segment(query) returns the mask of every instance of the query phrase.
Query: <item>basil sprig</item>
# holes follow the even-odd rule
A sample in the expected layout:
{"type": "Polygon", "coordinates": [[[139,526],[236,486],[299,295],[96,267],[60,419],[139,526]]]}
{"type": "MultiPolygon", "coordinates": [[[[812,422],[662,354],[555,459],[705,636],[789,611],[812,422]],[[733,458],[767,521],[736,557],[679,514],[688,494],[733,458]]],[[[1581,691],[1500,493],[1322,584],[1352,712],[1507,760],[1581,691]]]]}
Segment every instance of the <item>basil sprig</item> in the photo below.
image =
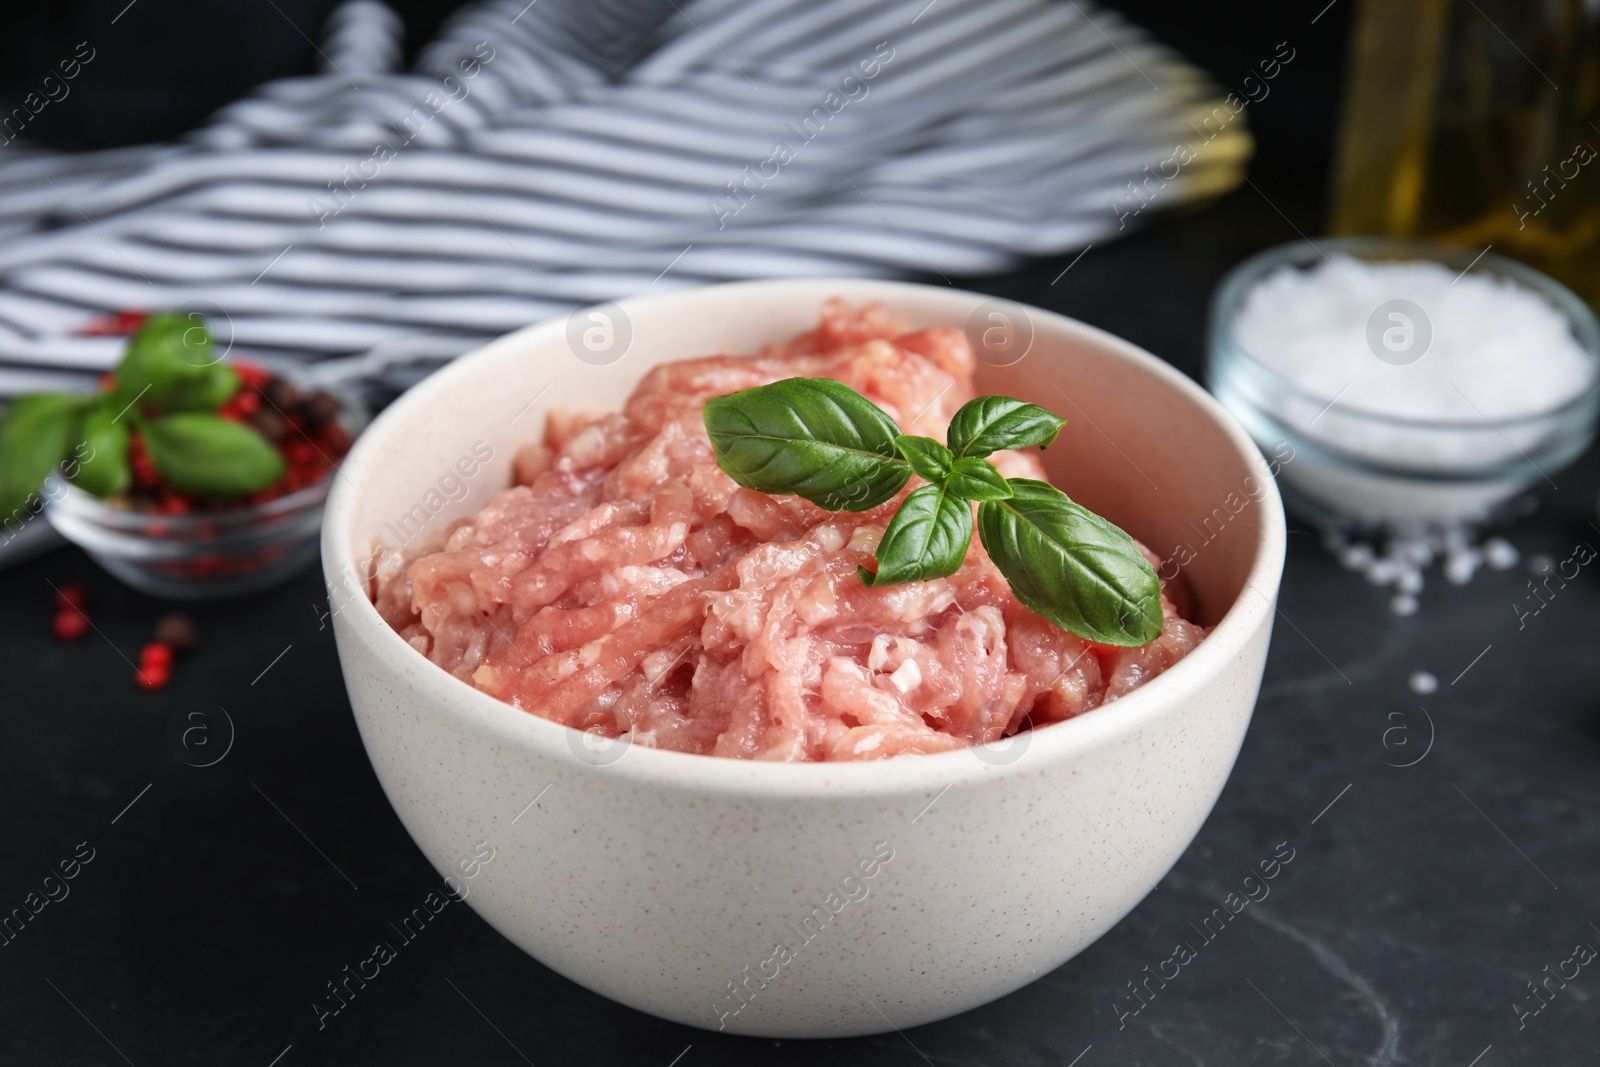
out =
{"type": "Polygon", "coordinates": [[[792,378],[709,400],[702,415],[720,468],[742,486],[774,495],[798,495],[830,511],[864,511],[893,499],[914,473],[928,483],[907,495],[885,529],[876,553],[877,571],[860,568],[861,581],[870,588],[949,576],[961,568],[973,535],[973,504],[977,502],[977,530],[984,546],[1021,604],[1067,631],[1100,644],[1133,647],[1158,638],[1163,626],[1159,578],[1132,538],[1114,524],[1080,506],[1047,482],[1005,478],[986,457],[999,450],[1052,445],[1066,422],[1045,409],[1007,397],[984,395],[966,404],[953,416],[945,442],[900,433],[893,420],[859,393],[832,379],[792,378]]]}
{"type": "Polygon", "coordinates": [[[131,434],[137,432],[158,475],[175,489],[213,498],[233,498],[264,490],[284,474],[285,461],[265,436],[251,426],[212,414],[240,389],[239,375],[215,355],[209,331],[196,315],[178,313],[151,314],[129,340],[125,354],[112,372],[112,387],[90,397],[50,393],[21,396],[10,405],[0,426],[0,524],[15,526],[40,507],[39,488],[54,470],[85,491],[104,498],[126,492],[133,482],[129,456],[131,434]]]}

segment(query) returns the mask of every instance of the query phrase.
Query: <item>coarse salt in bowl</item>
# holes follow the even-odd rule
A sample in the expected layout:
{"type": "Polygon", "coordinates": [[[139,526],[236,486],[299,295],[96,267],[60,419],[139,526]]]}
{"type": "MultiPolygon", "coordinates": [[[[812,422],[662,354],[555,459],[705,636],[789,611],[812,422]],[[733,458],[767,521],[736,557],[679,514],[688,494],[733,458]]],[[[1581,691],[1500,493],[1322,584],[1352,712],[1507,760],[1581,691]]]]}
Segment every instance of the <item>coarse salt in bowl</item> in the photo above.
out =
{"type": "Polygon", "coordinates": [[[418,846],[478,913],[512,941],[572,981],[640,1010],[707,1029],[774,1037],[820,1037],[881,1032],[943,1018],[1015,990],[1080,952],[1134,907],[1181,855],[1214,805],[1240,747],[1260,683],[1284,556],[1285,526],[1272,474],[1248,437],[1204,391],[1166,364],[1118,339],[1060,316],[943,287],[856,280],[792,280],[723,285],[606,305],[527,328],[463,357],[398,399],[357,442],[329,499],[322,545],[339,654],[358,727],[380,783],[418,846]],[[659,750],[575,730],[500,702],[431,663],[384,621],[369,599],[372,544],[399,521],[437,529],[474,512],[509,483],[516,447],[537,436],[547,411],[613,411],[649,368],[661,362],[721,352],[751,352],[811,327],[824,300],[880,301],[911,328],[966,325],[970,337],[1006,328],[1010,342],[983,359],[976,386],[1051,407],[1070,421],[1044,458],[1052,481],[1162,554],[1164,574],[1184,577],[1208,638],[1172,668],[1115,702],[991,745],[863,763],[771,763],[659,750]],[[590,326],[622,341],[603,353],[584,344],[590,326]],[[1202,542],[1193,530],[1220,509],[1227,518],[1202,542]]]}
{"type": "Polygon", "coordinates": [[[1504,502],[1580,455],[1592,439],[1600,396],[1600,328],[1583,300],[1541,273],[1502,257],[1415,239],[1330,238],[1281,246],[1246,260],[1225,277],[1212,301],[1207,384],[1278,466],[1290,505],[1323,524],[1396,529],[1486,520],[1504,502]]]}

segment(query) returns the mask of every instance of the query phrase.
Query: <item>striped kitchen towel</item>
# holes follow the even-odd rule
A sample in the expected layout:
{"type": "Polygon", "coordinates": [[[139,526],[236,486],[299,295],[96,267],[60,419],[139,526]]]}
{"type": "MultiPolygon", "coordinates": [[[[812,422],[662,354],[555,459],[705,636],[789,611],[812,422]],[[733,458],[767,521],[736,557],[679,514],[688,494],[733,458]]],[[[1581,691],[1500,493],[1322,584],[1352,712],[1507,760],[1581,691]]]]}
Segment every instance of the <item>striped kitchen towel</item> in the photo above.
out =
{"type": "MultiPolygon", "coordinates": [[[[188,308],[205,314],[222,344],[256,358],[335,359],[350,373],[452,356],[481,340],[574,308],[649,290],[752,277],[924,275],[943,279],[994,272],[1113,237],[1158,208],[1217,194],[1238,182],[1252,145],[1241,116],[1197,70],[1112,14],[1074,0],[490,0],[457,13],[408,72],[397,72],[401,22],[377,0],[349,0],[323,28],[320,73],[266,83],[181,142],[76,154],[28,150],[23,136],[0,146],[0,392],[85,387],[118,356],[120,339],[83,335],[87,322],[118,309],[188,308]]],[[[76,76],[92,77],[93,42],[75,60],[76,76]]]]}

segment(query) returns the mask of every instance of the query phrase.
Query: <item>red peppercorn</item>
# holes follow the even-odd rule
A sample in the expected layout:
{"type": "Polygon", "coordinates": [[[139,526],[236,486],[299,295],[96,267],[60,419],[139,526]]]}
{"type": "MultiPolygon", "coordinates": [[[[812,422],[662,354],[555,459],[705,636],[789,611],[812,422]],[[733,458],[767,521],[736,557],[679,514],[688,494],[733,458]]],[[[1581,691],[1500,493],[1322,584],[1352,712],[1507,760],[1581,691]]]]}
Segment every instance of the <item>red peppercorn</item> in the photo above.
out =
{"type": "Polygon", "coordinates": [[[141,438],[137,434],[130,436],[129,460],[136,485],[151,487],[159,484],[159,477],[143,446],[141,438]]]}
{"type": "Polygon", "coordinates": [[[188,497],[172,489],[164,487],[161,492],[161,499],[155,510],[162,514],[176,516],[188,514],[192,509],[192,504],[188,497]]]}
{"type": "Polygon", "coordinates": [[[81,586],[74,584],[64,584],[56,589],[54,598],[56,606],[60,609],[81,608],[86,602],[86,594],[81,586]]]}
{"type": "Polygon", "coordinates": [[[53,632],[57,638],[64,641],[75,642],[84,637],[90,628],[89,620],[82,614],[70,606],[58,611],[53,621],[53,632]]]}
{"type": "Polygon", "coordinates": [[[170,667],[173,659],[173,650],[171,646],[161,641],[152,641],[143,646],[140,657],[140,664],[142,669],[154,668],[163,669],[170,667]]]}
{"type": "Polygon", "coordinates": [[[323,426],[323,440],[331,455],[341,455],[350,448],[351,438],[347,430],[335,422],[329,422],[323,426]]]}
{"type": "Polygon", "coordinates": [[[138,685],[142,688],[148,690],[155,690],[165,687],[170,681],[169,668],[150,665],[145,665],[136,671],[135,678],[138,685]]]}
{"type": "Polygon", "coordinates": [[[269,381],[271,376],[266,370],[254,364],[245,361],[235,360],[232,365],[235,372],[242,382],[248,387],[254,387],[262,385],[269,381]]]}
{"type": "Polygon", "coordinates": [[[147,317],[143,312],[125,310],[114,314],[96,317],[92,319],[77,331],[79,335],[90,336],[127,336],[135,332],[147,317]]]}

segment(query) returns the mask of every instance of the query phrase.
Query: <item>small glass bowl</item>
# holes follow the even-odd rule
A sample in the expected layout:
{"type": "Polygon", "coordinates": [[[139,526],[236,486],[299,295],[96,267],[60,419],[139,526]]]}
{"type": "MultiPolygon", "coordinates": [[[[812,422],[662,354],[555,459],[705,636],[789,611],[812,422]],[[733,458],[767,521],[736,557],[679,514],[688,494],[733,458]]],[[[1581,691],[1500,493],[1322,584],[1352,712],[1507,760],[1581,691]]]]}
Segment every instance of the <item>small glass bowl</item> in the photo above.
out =
{"type": "MultiPolygon", "coordinates": [[[[316,559],[324,502],[340,468],[336,465],[323,479],[300,490],[257,505],[200,513],[169,515],[115,507],[53,475],[42,489],[48,521],[61,535],[81,547],[106,570],[136,590],[173,599],[215,599],[268,588],[290,578],[316,559]]],[[[328,384],[311,382],[291,369],[274,366],[270,370],[300,387],[314,387],[333,394],[342,404],[336,421],[353,437],[367,424],[366,408],[353,394],[328,384]]]]}
{"type": "Polygon", "coordinates": [[[1401,530],[1484,522],[1498,517],[1507,501],[1583,454],[1594,437],[1600,405],[1600,328],[1591,309],[1575,294],[1546,275],[1514,261],[1421,239],[1356,237],[1294,242],[1261,252],[1233,268],[1221,281],[1211,302],[1206,373],[1207,386],[1249,432],[1273,466],[1290,509],[1321,526],[1358,530],[1401,530]],[[1255,359],[1235,340],[1234,323],[1249,293],[1261,280],[1283,267],[1312,269],[1336,252],[1365,261],[1433,261],[1455,272],[1498,276],[1540,295],[1566,319],[1572,335],[1590,357],[1591,375],[1586,390],[1533,415],[1497,420],[1412,419],[1362,410],[1309,390],[1255,359]]]}

